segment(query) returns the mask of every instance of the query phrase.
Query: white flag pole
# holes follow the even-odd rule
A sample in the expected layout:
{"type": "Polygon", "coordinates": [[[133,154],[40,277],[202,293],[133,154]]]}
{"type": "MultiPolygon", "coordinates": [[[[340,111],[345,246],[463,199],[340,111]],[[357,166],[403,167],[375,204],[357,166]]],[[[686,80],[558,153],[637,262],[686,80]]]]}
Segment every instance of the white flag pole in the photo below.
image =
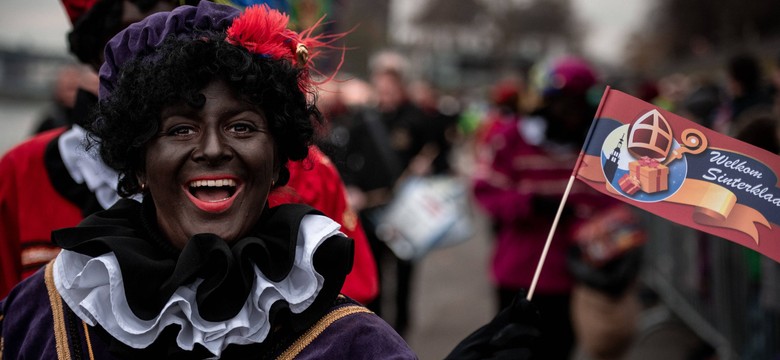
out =
{"type": "Polygon", "coordinates": [[[571,176],[564,193],[556,215],[549,233],[542,253],[535,272],[533,280],[528,292],[526,299],[531,301],[545,260],[553,237],[569,194],[582,163],[583,157],[589,145],[593,133],[596,126],[596,121],[599,117],[611,88],[607,85],[597,110],[594,116],[594,119],[589,129],[571,176]]]}
{"type": "Polygon", "coordinates": [[[539,261],[530,287],[526,299],[531,301],[543,266],[554,234],[555,232],[570,191],[575,180],[575,175],[573,174],[570,179],[565,190],[561,201],[547,238],[546,242],[539,261]]]}

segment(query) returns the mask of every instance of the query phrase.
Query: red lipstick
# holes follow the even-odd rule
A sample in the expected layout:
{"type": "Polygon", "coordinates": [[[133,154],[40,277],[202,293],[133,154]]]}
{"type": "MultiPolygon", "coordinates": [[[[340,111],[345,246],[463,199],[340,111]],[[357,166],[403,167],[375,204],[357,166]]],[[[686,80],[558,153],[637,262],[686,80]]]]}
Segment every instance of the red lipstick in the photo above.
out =
{"type": "Polygon", "coordinates": [[[243,187],[241,183],[237,178],[227,175],[209,175],[189,180],[183,187],[185,192],[192,203],[201,210],[210,213],[221,213],[228,210],[232,205],[238,194],[242,191],[243,187]]]}

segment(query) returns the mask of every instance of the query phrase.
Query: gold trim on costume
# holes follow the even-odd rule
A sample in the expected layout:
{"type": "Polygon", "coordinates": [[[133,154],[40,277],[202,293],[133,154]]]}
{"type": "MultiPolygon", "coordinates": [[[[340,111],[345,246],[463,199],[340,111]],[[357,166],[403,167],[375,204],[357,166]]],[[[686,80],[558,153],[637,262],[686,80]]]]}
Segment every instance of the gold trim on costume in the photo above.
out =
{"type": "Polygon", "coordinates": [[[371,313],[371,311],[364,307],[356,305],[351,305],[335,309],[322,318],[304,334],[297,340],[283,353],[276,359],[281,360],[293,359],[298,355],[310,344],[328,327],[336,321],[351,314],[360,313],[371,313]]]}
{"type": "Polygon", "coordinates": [[[58,355],[58,359],[63,360],[70,360],[70,352],[69,350],[64,315],[64,308],[61,297],[59,295],[54,284],[53,273],[53,268],[54,260],[53,260],[47,264],[45,270],[45,283],[49,298],[52,311],[54,331],[56,344],[56,350],[58,355]]]}
{"type": "Polygon", "coordinates": [[[89,333],[89,328],[87,323],[83,321],[82,322],[88,351],[89,355],[89,359],[94,360],[94,356],[91,344],[91,341],[89,333]]]}

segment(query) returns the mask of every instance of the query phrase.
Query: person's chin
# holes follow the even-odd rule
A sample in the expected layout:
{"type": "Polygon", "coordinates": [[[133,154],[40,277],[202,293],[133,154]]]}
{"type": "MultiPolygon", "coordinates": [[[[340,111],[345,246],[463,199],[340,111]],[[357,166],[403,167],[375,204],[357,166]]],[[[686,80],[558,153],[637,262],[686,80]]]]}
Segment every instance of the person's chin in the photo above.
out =
{"type": "Polygon", "coordinates": [[[191,235],[190,238],[195,235],[202,234],[212,234],[217,236],[221,239],[228,243],[232,243],[234,241],[238,238],[238,234],[236,230],[240,228],[240,225],[228,221],[226,222],[212,222],[210,225],[212,226],[202,227],[198,227],[190,230],[191,235]]]}

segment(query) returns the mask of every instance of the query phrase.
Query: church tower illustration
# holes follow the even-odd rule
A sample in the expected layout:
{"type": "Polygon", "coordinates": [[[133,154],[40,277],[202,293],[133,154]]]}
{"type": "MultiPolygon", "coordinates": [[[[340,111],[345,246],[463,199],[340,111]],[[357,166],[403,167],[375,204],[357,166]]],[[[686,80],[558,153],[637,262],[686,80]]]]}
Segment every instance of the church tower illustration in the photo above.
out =
{"type": "Polygon", "coordinates": [[[623,134],[619,140],[618,144],[613,150],[607,161],[604,166],[604,171],[607,181],[611,183],[613,180],[618,166],[618,162],[620,157],[620,152],[625,134],[623,134]]]}

